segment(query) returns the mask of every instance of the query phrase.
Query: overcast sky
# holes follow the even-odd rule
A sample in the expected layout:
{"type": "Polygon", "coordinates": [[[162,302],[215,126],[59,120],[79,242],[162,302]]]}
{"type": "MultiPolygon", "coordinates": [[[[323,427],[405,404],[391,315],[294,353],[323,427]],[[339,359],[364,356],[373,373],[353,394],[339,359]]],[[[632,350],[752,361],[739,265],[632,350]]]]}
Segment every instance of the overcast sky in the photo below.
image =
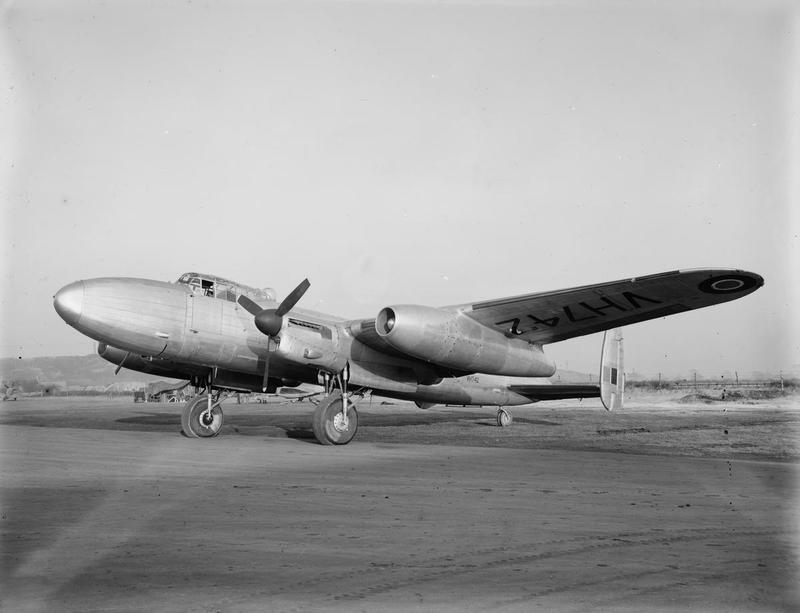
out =
{"type": "MultiPolygon", "coordinates": [[[[164,2],[35,1],[2,3],[0,152],[3,219],[2,356],[87,354],[93,343],[63,323],[52,308],[52,294],[72,280],[103,276],[129,276],[173,280],[185,271],[200,270],[286,293],[306,276],[313,282],[301,305],[350,317],[369,317],[391,303],[450,304],[560,288],[676,269],[718,266],[748,269],[766,277],[766,287],[740,301],[633,326],[626,330],[627,370],[672,373],[799,369],[800,189],[800,69],[796,2],[733,2],[164,2]]],[[[600,334],[548,347],[560,365],[588,371],[597,368],[600,334]]]]}

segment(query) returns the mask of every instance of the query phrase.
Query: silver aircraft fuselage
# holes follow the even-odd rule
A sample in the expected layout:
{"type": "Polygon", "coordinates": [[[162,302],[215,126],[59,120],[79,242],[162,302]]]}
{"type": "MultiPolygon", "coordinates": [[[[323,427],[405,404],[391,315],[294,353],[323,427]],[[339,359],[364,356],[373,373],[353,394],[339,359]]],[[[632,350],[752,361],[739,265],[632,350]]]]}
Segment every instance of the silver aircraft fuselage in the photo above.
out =
{"type": "MultiPolygon", "coordinates": [[[[548,383],[542,379],[555,373],[555,366],[538,347],[532,353],[531,377],[510,377],[484,374],[444,373],[441,368],[401,354],[391,355],[371,347],[355,337],[354,331],[362,333],[363,320],[348,320],[299,308],[292,309],[284,318],[285,323],[278,338],[271,340],[255,327],[252,316],[234,300],[244,286],[232,288],[230,295],[207,295],[188,284],[129,278],[99,278],[74,282],[64,287],[54,297],[55,309],[66,322],[80,332],[100,342],[101,355],[127,367],[147,372],[146,364],[152,365],[152,372],[180,378],[191,378],[213,373],[217,386],[246,391],[260,391],[265,357],[270,352],[270,380],[277,384],[322,383],[325,375],[347,371],[351,388],[368,388],[382,395],[428,403],[439,403],[510,406],[530,403],[531,399],[508,389],[510,383],[548,383]],[[118,358],[113,359],[113,348],[120,350],[118,358]],[[134,365],[137,361],[145,364],[140,369],[134,365]]],[[[263,308],[277,306],[274,296],[252,296],[263,308]]]]}

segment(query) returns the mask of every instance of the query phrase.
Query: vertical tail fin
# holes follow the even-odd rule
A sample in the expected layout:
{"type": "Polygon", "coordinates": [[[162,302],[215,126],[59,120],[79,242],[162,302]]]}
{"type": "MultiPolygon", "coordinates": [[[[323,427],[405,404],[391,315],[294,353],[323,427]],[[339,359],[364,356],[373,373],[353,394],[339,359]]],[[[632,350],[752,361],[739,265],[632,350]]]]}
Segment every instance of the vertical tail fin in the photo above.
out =
{"type": "Polygon", "coordinates": [[[600,371],[600,393],[603,406],[609,411],[623,408],[624,384],[623,353],[623,340],[621,327],[604,332],[600,371]]]}

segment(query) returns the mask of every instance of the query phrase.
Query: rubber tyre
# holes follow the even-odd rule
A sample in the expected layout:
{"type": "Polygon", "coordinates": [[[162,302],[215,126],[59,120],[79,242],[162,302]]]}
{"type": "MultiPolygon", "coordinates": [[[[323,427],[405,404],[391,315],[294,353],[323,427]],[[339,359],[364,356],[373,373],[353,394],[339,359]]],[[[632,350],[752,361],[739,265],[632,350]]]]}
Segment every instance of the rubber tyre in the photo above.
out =
{"type": "Polygon", "coordinates": [[[344,430],[336,426],[341,422],[342,402],[341,392],[336,392],[321,402],[314,411],[312,423],[313,432],[319,443],[323,445],[343,445],[349,443],[356,434],[358,427],[358,414],[353,404],[348,402],[348,427],[344,430]]]}
{"type": "Polygon", "coordinates": [[[188,402],[184,407],[181,416],[181,421],[184,434],[188,437],[195,437],[204,438],[217,436],[220,432],[223,424],[223,414],[221,406],[219,402],[212,405],[211,414],[211,419],[208,423],[204,423],[201,417],[207,407],[207,395],[201,395],[188,402]]]}
{"type": "Polygon", "coordinates": [[[506,427],[510,426],[513,422],[513,417],[509,412],[504,409],[500,408],[497,413],[497,425],[500,427],[506,427]]]}
{"type": "Polygon", "coordinates": [[[189,422],[189,418],[191,414],[193,405],[201,399],[205,400],[205,396],[196,396],[185,403],[181,409],[181,422],[182,432],[186,437],[195,438],[198,436],[190,427],[189,422]]]}

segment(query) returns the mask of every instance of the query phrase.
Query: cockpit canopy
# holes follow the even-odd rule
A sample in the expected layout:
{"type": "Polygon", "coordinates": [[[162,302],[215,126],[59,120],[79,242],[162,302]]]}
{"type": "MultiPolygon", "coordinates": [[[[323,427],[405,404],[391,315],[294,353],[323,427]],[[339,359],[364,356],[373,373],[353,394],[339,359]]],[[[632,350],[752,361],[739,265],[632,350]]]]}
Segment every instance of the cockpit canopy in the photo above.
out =
{"type": "Polygon", "coordinates": [[[256,301],[276,301],[276,292],[271,288],[257,289],[222,278],[211,275],[189,272],[180,276],[176,283],[188,285],[195,295],[203,295],[233,302],[237,300],[239,295],[243,294],[256,301]]]}

